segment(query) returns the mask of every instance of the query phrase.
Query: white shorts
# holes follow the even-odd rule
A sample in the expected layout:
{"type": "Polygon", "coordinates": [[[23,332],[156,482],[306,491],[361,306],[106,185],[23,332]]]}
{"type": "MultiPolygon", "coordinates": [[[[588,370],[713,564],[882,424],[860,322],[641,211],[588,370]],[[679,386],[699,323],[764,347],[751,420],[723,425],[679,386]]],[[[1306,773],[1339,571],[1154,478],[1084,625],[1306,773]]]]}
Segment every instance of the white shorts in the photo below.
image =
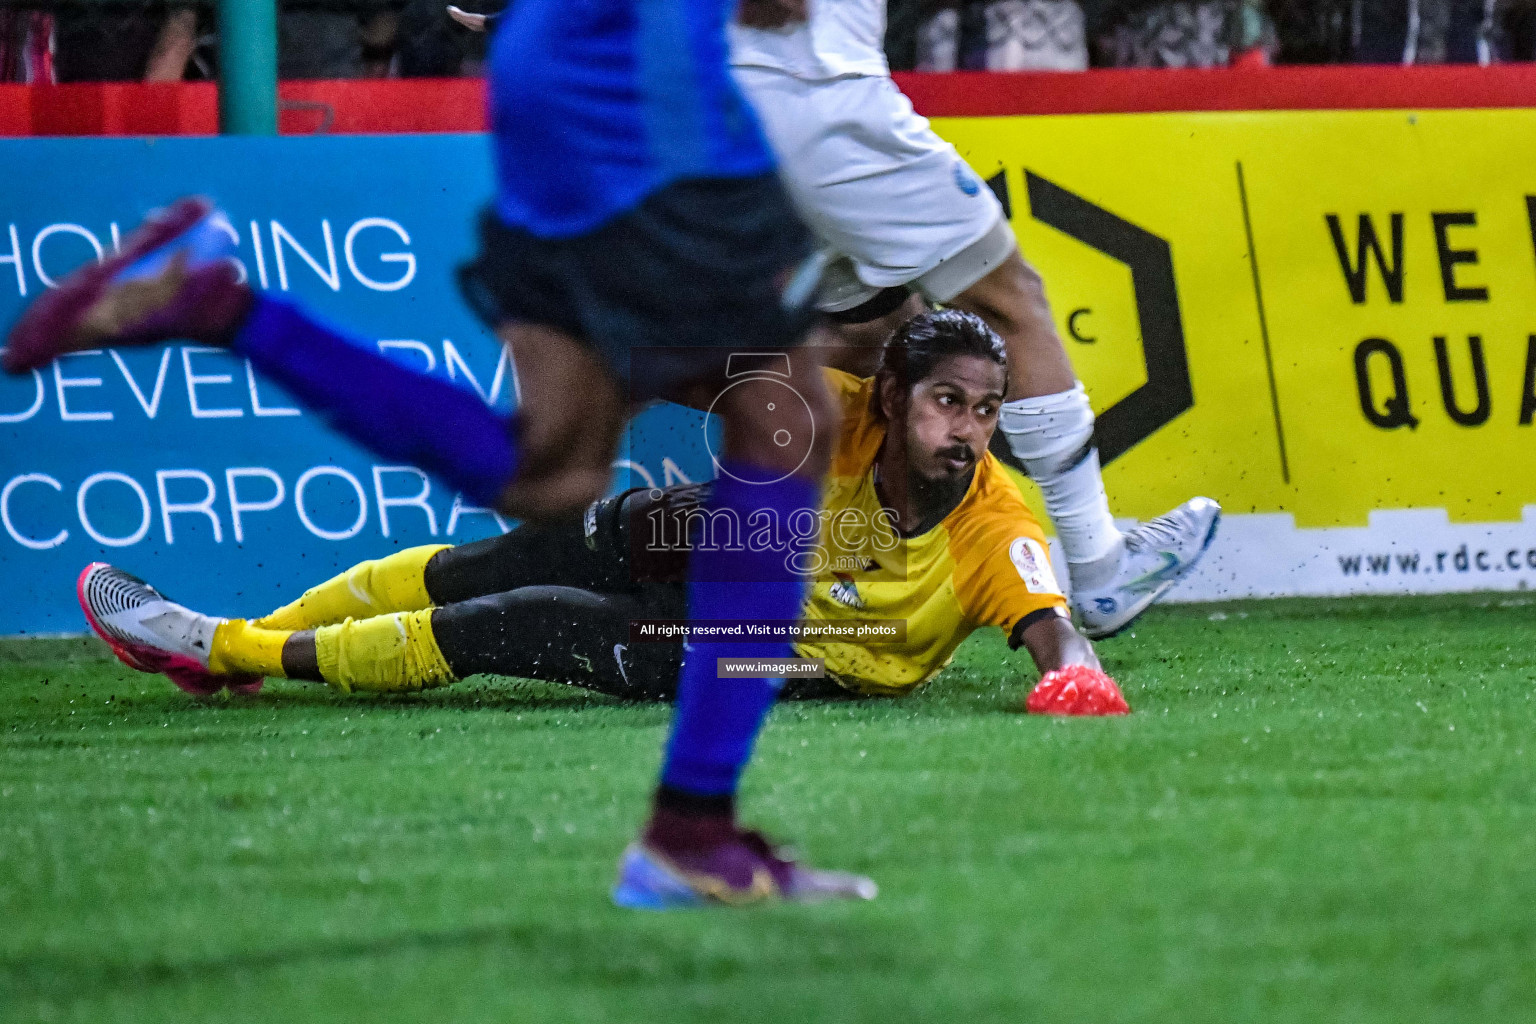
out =
{"type": "Polygon", "coordinates": [[[780,174],[792,202],[833,255],[818,303],[826,310],[850,310],[889,287],[909,286],[934,302],[947,302],[979,280],[1017,247],[997,199],[949,143],[940,138],[889,78],[872,76],[806,81],[768,68],[736,67],[735,76],[757,112],[780,163],[780,174]]]}

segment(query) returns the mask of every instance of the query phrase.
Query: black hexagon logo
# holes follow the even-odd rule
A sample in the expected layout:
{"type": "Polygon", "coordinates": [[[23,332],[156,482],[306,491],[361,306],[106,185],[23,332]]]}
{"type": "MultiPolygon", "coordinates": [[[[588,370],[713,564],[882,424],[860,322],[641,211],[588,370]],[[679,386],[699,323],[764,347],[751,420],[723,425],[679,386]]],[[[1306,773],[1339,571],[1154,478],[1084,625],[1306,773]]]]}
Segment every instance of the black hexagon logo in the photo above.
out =
{"type": "MultiPolygon", "coordinates": [[[[1035,218],[1126,265],[1131,272],[1147,382],[1097,416],[1095,434],[1102,464],[1108,464],[1193,406],[1194,399],[1169,242],[1027,169],[1025,173],[1030,209],[1035,218]]],[[[1000,172],[988,181],[1011,216],[1005,176],[1000,172]]],[[[993,444],[994,453],[1007,446],[993,444]]],[[[1017,465],[1009,452],[1008,463],[1017,465]]]]}

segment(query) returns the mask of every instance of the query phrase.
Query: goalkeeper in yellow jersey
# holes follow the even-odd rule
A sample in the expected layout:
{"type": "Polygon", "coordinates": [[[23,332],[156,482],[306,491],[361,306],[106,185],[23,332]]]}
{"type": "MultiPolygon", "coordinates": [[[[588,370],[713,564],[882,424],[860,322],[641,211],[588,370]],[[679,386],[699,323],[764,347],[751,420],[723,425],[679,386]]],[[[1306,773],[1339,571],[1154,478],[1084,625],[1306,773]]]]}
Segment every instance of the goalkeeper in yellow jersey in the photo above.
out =
{"type": "Polygon", "coordinates": [[[758,515],[742,523],[701,508],[704,485],[632,492],[598,502],[579,520],[523,526],[501,537],[456,547],[423,546],[360,564],[259,620],[223,620],[186,610],[119,569],[97,563],[81,573],[79,595],[91,627],[132,667],[163,672],[192,693],[255,689],[263,676],[321,681],[341,690],[396,692],[437,687],[480,672],[543,679],[637,700],[671,698],[683,644],[632,637],[633,623],[685,619],[684,571],[690,549],[751,544],[761,530],[797,532],[820,541],[809,553],[816,579],[801,613],[805,626],[895,621],[899,634],[860,641],[801,639],[796,654],[825,662],[825,679],[790,680],[787,693],[802,696],[897,696],[913,691],[941,670],[967,635],[978,627],[1000,627],[1013,648],[1026,647],[1044,678],[1029,702],[1034,710],[1121,712],[1126,706],[1084,637],[1074,628],[1049,561],[1045,538],[1012,479],[988,451],[1007,383],[1004,344],[978,317],[951,310],[919,314],[896,331],[871,379],[826,370],[844,414],[820,514],[780,523],[758,515]]]}

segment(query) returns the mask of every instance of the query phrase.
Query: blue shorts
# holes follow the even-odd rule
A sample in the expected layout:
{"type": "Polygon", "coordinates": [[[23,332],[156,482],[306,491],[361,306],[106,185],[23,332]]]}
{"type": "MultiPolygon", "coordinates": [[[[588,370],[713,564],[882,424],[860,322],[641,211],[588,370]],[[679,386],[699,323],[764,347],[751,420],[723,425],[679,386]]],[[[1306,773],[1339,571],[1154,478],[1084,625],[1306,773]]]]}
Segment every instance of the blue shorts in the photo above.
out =
{"type": "Polygon", "coordinates": [[[505,224],[493,211],[481,216],[481,253],[460,271],[461,286],[472,309],[493,329],[516,321],[555,328],[591,346],[610,368],[632,402],[678,397],[686,386],[720,375],[731,353],[782,350],[800,344],[815,319],[812,291],[786,298],[786,288],[814,251],[811,236],[792,210],[775,174],[750,177],[682,180],[657,190],[634,208],[589,233],[567,238],[541,238],[505,224]]]}

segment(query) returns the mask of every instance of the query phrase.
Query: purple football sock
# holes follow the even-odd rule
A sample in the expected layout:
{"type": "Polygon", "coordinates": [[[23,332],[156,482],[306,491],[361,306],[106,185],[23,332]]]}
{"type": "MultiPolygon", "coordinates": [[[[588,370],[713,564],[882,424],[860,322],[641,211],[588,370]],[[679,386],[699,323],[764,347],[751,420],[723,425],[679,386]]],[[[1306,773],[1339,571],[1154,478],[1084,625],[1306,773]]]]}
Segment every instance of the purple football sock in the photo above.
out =
{"type": "MultiPolygon", "coordinates": [[[[662,788],[702,797],[722,797],[734,794],[758,733],[783,681],[765,678],[717,679],[716,658],[784,659],[794,655],[790,641],[764,640],[706,643],[693,640],[687,645],[680,674],[675,711],[661,779],[662,788]]],[[[787,548],[753,551],[743,542],[714,550],[695,548],[689,558],[688,606],[690,620],[799,620],[805,589],[805,578],[794,569],[795,555],[807,549],[808,542],[800,541],[787,548]]],[[[769,511],[783,524],[800,509],[818,510],[819,488],[802,477],[791,476],[771,483],[753,484],[742,482],[774,476],[746,466],[724,464],[709,504],[710,511],[734,511],[745,539],[749,517],[758,510],[769,511]]]]}
{"type": "Polygon", "coordinates": [[[501,419],[475,395],[448,382],[408,368],[321,323],[297,306],[257,293],[250,313],[231,346],[345,435],[386,458],[408,462],[435,473],[478,503],[492,508],[517,470],[516,419],[501,419]]]}

